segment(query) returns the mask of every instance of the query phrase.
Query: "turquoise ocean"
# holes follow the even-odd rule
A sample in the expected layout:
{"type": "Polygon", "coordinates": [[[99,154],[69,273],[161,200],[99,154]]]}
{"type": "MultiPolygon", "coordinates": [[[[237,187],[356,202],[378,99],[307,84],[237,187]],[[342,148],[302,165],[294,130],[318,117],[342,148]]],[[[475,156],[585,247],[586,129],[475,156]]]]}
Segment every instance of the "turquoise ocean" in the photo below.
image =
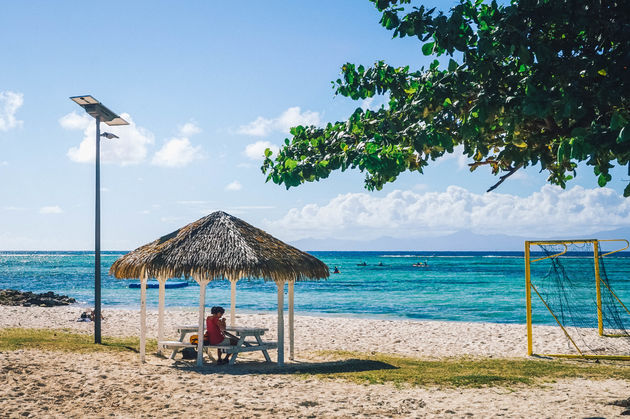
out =
{"type": "MultiPolygon", "coordinates": [[[[310,252],[330,267],[331,273],[336,265],[341,273],[331,275],[329,279],[310,282],[300,282],[295,285],[295,313],[351,317],[508,323],[525,323],[525,266],[522,252],[401,252],[310,252]],[[427,262],[427,267],[413,267],[417,262],[427,262]]],[[[74,297],[80,306],[92,306],[94,295],[94,257],[92,252],[0,252],[0,289],[15,289],[40,293],[50,291],[74,297]]],[[[140,290],[128,288],[134,280],[118,280],[106,274],[112,263],[126,252],[102,252],[102,305],[104,312],[109,308],[139,308],[140,290]]],[[[237,285],[237,310],[243,312],[275,312],[277,297],[275,283],[243,279],[237,285]]],[[[630,302],[630,254],[624,252],[606,257],[604,270],[622,301],[630,302]]],[[[188,287],[166,290],[166,307],[197,307],[200,288],[191,279],[188,287]]],[[[230,285],[227,280],[212,281],[207,289],[206,299],[207,305],[230,305],[230,285]]],[[[592,308],[594,285],[590,277],[576,286],[584,295],[584,313],[595,326],[595,312],[592,308]]],[[[554,324],[545,307],[535,301],[533,311],[536,324],[554,324]]],[[[549,273],[551,264],[542,262],[533,269],[533,274],[543,277],[549,273]]],[[[148,307],[158,307],[158,289],[148,289],[148,307]]],[[[586,262],[585,270],[592,269],[593,259],[576,257],[575,268],[586,262]]]]}

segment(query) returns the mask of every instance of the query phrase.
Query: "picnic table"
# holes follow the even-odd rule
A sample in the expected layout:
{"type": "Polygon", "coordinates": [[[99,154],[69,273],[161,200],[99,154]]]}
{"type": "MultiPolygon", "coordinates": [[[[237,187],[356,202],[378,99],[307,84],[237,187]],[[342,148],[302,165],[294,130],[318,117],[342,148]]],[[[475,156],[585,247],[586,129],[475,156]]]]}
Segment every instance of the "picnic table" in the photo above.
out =
{"type": "MultiPolygon", "coordinates": [[[[245,352],[260,351],[262,352],[267,362],[272,362],[267,350],[277,348],[277,342],[263,341],[262,337],[268,329],[257,327],[226,327],[226,331],[234,334],[238,339],[237,345],[204,345],[204,350],[211,349],[222,349],[225,353],[232,354],[229,364],[233,365],[239,353],[245,352]]],[[[170,357],[172,360],[180,350],[186,347],[198,347],[195,345],[191,344],[185,340],[187,335],[198,332],[198,325],[184,325],[177,328],[180,335],[179,341],[172,341],[160,342],[161,346],[174,349],[170,357]]],[[[208,355],[213,358],[209,351],[208,355]]]]}

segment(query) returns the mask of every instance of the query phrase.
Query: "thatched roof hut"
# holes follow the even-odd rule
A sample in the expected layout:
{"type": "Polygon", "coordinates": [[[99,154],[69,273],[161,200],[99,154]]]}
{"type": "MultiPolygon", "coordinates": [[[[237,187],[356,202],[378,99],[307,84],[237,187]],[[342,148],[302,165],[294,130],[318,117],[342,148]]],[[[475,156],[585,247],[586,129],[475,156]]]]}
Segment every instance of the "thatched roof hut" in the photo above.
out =
{"type": "Polygon", "coordinates": [[[328,267],[313,256],[283,242],[238,218],[221,211],[217,211],[137,249],[118,259],[110,268],[110,274],[118,278],[140,278],[143,274],[149,277],[189,277],[208,280],[223,279],[259,278],[276,281],[299,281],[307,279],[327,278],[329,274],[328,267]]]}
{"type": "MultiPolygon", "coordinates": [[[[158,342],[163,339],[164,298],[165,281],[169,278],[182,277],[192,278],[200,284],[199,318],[198,335],[202,336],[205,311],[205,289],[208,282],[217,279],[229,279],[231,283],[231,322],[234,327],[236,281],[243,278],[258,278],[275,281],[278,288],[278,363],[282,365],[284,358],[284,323],[283,318],[284,294],[284,284],[289,283],[289,326],[291,359],[293,355],[293,282],[311,279],[328,278],[329,268],[316,258],[289,245],[238,218],[221,211],[217,211],[120,257],[110,268],[110,274],[117,278],[141,278],[141,360],[144,360],[146,325],[146,279],[153,277],[159,280],[160,286],[158,328],[158,342]]],[[[202,364],[203,339],[199,339],[197,364],[202,364]]]]}

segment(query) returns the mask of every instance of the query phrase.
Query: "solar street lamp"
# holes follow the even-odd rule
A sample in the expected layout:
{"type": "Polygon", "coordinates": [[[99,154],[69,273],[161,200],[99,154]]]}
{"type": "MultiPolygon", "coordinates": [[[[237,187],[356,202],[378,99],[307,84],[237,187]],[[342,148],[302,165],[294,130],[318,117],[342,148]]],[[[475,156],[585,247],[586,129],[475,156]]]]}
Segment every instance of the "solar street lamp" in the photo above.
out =
{"type": "Polygon", "coordinates": [[[100,122],[103,122],[110,126],[128,125],[128,122],[110,110],[96,99],[89,95],[69,97],[70,99],[82,107],[87,113],[95,118],[96,122],[95,187],[95,279],[94,336],[94,340],[96,344],[101,344],[101,277],[100,244],[100,137],[102,136],[109,139],[120,138],[111,133],[100,133],[100,122]]]}

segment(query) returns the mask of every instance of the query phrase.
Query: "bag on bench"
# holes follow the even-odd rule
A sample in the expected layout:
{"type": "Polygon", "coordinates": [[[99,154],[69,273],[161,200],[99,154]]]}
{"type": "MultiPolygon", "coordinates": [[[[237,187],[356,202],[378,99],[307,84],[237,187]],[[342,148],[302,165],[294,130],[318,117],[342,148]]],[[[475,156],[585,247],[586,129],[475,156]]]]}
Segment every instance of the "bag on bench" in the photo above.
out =
{"type": "Polygon", "coordinates": [[[239,338],[236,336],[226,331],[224,331],[224,333],[225,337],[229,338],[230,342],[230,345],[233,346],[237,345],[239,338]]]}
{"type": "Polygon", "coordinates": [[[197,357],[197,350],[191,347],[187,347],[182,350],[182,358],[188,360],[196,359],[197,357]]]}

